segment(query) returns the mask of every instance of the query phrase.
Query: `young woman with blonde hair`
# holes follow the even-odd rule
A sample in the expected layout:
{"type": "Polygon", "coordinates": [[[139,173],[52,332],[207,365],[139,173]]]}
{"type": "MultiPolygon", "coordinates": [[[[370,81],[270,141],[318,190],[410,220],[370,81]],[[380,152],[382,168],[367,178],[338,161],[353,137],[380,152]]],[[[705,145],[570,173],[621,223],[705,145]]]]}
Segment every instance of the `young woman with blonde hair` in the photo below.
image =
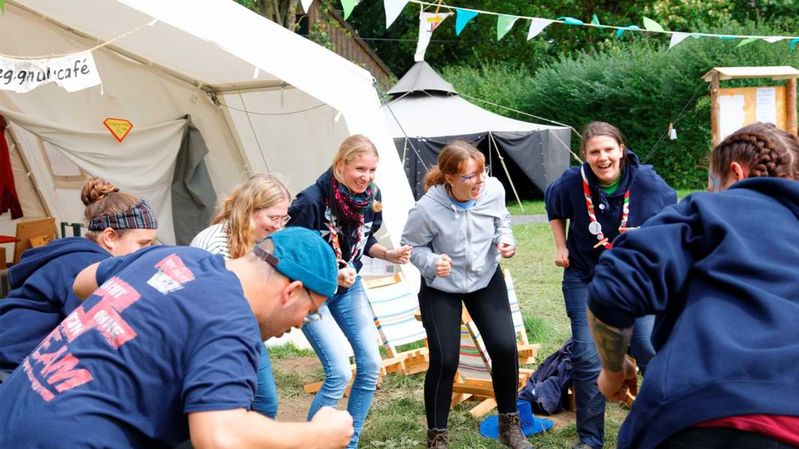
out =
{"type": "Polygon", "coordinates": [[[288,226],[301,226],[319,232],[332,247],[339,261],[338,290],[321,309],[322,319],[303,326],[303,331],[322,362],[325,373],[325,379],[310,408],[308,415],[310,420],[322,406],[335,406],[342,397],[352,375],[347,352],[339,343],[337,336],[342,330],[349,341],[355,354],[356,374],[350,393],[347,410],[353,416],[355,432],[347,448],[356,448],[375,390],[380,366],[380,355],[376,344],[377,332],[365,292],[357,273],[362,265],[361,256],[367,255],[394,263],[405,263],[409,260],[411,248],[407,246],[396,249],[389,249],[378,243],[374,236],[382,222],[380,193],[374,181],[378,160],[377,150],[369,139],[361,135],[354,135],[344,140],[334,158],[331,167],[317,179],[315,183],[301,192],[292,204],[289,212],[292,218],[288,226]]]}
{"type": "MultiPolygon", "coordinates": [[[[231,194],[221,200],[217,212],[209,227],[202,231],[191,241],[190,246],[202,248],[214,254],[222,255],[226,260],[239,258],[251,251],[256,242],[274,232],[283,228],[289,219],[287,212],[291,197],[288,190],[276,176],[269,174],[256,174],[235,188],[231,194]]],[[[274,419],[278,409],[278,396],[268,351],[263,347],[259,366],[257,391],[253,404],[253,409],[264,415],[274,419]]]]}
{"type": "Polygon", "coordinates": [[[84,214],[88,230],[84,237],[72,237],[55,240],[44,246],[30,249],[24,252],[19,263],[10,268],[8,275],[11,289],[7,298],[0,300],[0,382],[4,372],[10,372],[70,313],[82,303],[72,291],[72,284],[76,275],[87,266],[112,256],[121,256],[150,245],[155,241],[157,222],[155,215],[146,201],[126,192],[121,192],[118,187],[100,178],[91,178],[83,185],[80,198],[85,206],[84,214]]]}

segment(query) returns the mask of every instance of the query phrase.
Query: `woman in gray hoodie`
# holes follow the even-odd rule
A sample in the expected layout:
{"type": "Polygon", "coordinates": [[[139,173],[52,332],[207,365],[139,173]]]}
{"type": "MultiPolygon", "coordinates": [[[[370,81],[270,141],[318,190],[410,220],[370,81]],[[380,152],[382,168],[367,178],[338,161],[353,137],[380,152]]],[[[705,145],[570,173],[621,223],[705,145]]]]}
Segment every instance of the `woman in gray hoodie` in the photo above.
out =
{"type": "Polygon", "coordinates": [[[480,331],[493,364],[492,377],[499,414],[500,441],[511,448],[523,449],[532,447],[521,431],[516,404],[518,372],[517,350],[506,285],[498,262],[501,257],[509,258],[515,254],[515,244],[510,225],[510,217],[505,205],[505,191],[498,179],[486,177],[484,156],[468,142],[456,141],[445,146],[425,180],[426,193],[410,211],[401,242],[412,246],[411,261],[421,272],[423,279],[419,295],[420,309],[430,348],[430,361],[425,381],[424,393],[428,428],[427,448],[442,449],[447,447],[447,422],[454,378],[458,365],[460,342],[460,320],[463,302],[480,331]]]}

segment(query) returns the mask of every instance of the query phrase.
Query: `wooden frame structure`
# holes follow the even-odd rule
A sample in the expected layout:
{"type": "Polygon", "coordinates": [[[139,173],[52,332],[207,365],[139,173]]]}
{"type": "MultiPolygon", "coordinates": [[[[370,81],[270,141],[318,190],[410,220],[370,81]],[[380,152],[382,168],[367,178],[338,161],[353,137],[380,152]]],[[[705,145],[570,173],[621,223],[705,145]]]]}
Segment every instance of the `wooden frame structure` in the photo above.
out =
{"type": "Polygon", "coordinates": [[[711,117],[712,145],[715,147],[720,141],[720,117],[721,113],[720,98],[722,91],[720,87],[720,81],[737,79],[768,78],[772,80],[786,80],[783,106],[785,114],[785,122],[783,127],[778,123],[774,123],[779,127],[797,135],[796,79],[799,74],[799,70],[790,66],[760,66],[758,67],[715,67],[704,75],[703,79],[710,83],[711,117]]]}

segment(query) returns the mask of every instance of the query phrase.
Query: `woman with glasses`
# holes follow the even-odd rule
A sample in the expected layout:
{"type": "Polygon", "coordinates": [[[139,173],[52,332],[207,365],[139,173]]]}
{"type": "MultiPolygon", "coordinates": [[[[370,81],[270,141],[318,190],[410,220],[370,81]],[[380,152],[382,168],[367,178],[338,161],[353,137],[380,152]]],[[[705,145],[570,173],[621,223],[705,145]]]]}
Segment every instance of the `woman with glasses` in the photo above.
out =
{"type": "Polygon", "coordinates": [[[445,449],[448,443],[447,424],[454,378],[459,360],[462,301],[480,331],[492,361],[492,380],[499,413],[500,442],[514,449],[532,448],[521,430],[517,408],[518,359],[515,333],[506,285],[499,263],[500,257],[509,258],[514,255],[516,243],[511,230],[509,213],[505,206],[505,191],[499,180],[486,176],[484,156],[469,142],[455,141],[444,147],[425,179],[426,193],[410,211],[401,241],[413,247],[411,261],[421,272],[423,279],[419,294],[420,309],[430,348],[430,361],[425,380],[424,394],[427,423],[427,448],[432,449],[445,449]]]}
{"type": "Polygon", "coordinates": [[[381,361],[377,344],[377,332],[363,286],[357,273],[362,265],[361,257],[365,255],[400,264],[409,262],[411,248],[407,246],[396,249],[389,249],[378,243],[374,236],[382,222],[380,192],[373,182],[378,164],[378,153],[371,141],[363,135],[352,135],[342,142],[330,168],[319,177],[314,184],[299,193],[288,211],[292,217],[289,226],[301,226],[319,232],[332,247],[339,262],[338,290],[321,309],[322,319],[303,326],[302,330],[319,357],[325,371],[325,379],[308,412],[309,421],[322,406],[335,406],[342,397],[352,376],[347,350],[341,346],[338,336],[343,332],[352,347],[355,357],[356,375],[351,388],[347,409],[354,420],[354,435],[347,448],[356,448],[376,388],[381,361]]]}
{"type": "MultiPolygon", "coordinates": [[[[571,357],[574,380],[578,442],[574,449],[600,449],[604,443],[604,423],[605,401],[597,387],[600,364],[587,320],[587,287],[594,274],[594,269],[601,254],[610,249],[615,238],[622,233],[633,230],[667,206],[676,203],[677,195],[649,165],[640,165],[637,156],[624,145],[622,134],[615,126],[604,122],[592,122],[587,125],[583,133],[582,154],[586,161],[581,166],[570,168],[546,189],[545,203],[556,248],[555,265],[564,268],[562,288],[573,337],[573,348],[571,357]],[[565,234],[568,220],[568,238],[565,234]]],[[[650,340],[654,319],[651,315],[637,319],[631,350],[643,372],[655,352],[650,340]]]]}
{"type": "MultiPolygon", "coordinates": [[[[287,213],[291,198],[289,191],[275,176],[268,174],[256,174],[234,189],[232,193],[221,201],[216,215],[211,222],[211,226],[202,231],[191,241],[190,246],[202,248],[212,253],[224,256],[226,260],[242,257],[254,247],[255,243],[272,233],[283,228],[290,218],[287,213]]],[[[278,407],[278,396],[268,353],[264,345],[259,367],[257,392],[253,404],[253,409],[272,419],[276,418],[278,407]]]]}

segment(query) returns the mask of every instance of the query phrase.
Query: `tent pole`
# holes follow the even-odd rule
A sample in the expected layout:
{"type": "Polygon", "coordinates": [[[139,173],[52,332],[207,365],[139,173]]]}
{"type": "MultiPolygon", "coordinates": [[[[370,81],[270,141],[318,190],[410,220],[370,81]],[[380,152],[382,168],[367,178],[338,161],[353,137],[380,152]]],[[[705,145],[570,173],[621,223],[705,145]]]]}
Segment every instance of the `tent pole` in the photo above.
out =
{"type": "Polygon", "coordinates": [[[490,148],[492,143],[495,150],[502,165],[509,182],[513,191],[515,197],[523,214],[525,211],[514,184],[511,178],[503,157],[500,153],[492,132],[488,133],[490,139],[489,144],[489,154],[490,152],[490,148]]]}

